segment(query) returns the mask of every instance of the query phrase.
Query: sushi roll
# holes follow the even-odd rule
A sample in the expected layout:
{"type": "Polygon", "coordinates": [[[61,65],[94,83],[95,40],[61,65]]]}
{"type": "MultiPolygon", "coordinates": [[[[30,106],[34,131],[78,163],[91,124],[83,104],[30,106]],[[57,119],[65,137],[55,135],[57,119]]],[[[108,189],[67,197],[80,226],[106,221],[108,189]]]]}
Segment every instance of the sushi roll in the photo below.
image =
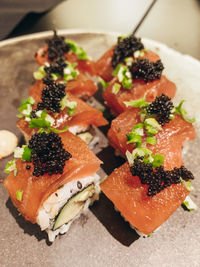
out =
{"type": "Polygon", "coordinates": [[[56,60],[56,61],[52,63],[46,62],[35,71],[33,75],[36,80],[36,82],[30,87],[29,91],[30,95],[36,91],[40,93],[45,86],[46,80],[51,80],[63,83],[65,84],[67,92],[69,92],[74,95],[81,98],[86,99],[94,95],[97,90],[97,86],[95,82],[88,77],[77,69],[77,62],[71,63],[62,57],[56,60]]]}
{"type": "Polygon", "coordinates": [[[104,86],[103,97],[107,106],[112,110],[114,114],[119,114],[126,110],[126,105],[123,103],[132,99],[138,99],[146,95],[146,99],[149,101],[153,101],[158,96],[164,93],[171,98],[174,97],[176,90],[175,84],[167,79],[162,73],[164,67],[159,57],[151,51],[145,49],[140,39],[132,35],[127,37],[119,38],[117,45],[113,47],[96,62],[96,71],[103,80],[99,79],[104,86]]]}
{"type": "Polygon", "coordinates": [[[160,60],[159,56],[151,50],[147,50],[144,46],[140,38],[135,37],[134,35],[129,35],[131,36],[124,36],[118,37],[118,42],[107,51],[99,58],[95,64],[96,71],[97,75],[107,82],[110,82],[113,78],[113,72],[119,63],[124,63],[127,59],[132,62],[131,58],[135,58],[144,59],[144,58],[152,62],[156,62],[156,61],[160,60]]]}
{"type": "Polygon", "coordinates": [[[31,97],[26,100],[23,100],[21,106],[18,110],[22,113],[19,115],[20,119],[18,120],[17,125],[24,135],[26,140],[29,140],[31,136],[39,130],[43,129],[47,130],[51,128],[51,130],[58,132],[65,130],[66,128],[74,134],[77,134],[89,130],[91,125],[96,126],[105,126],[108,122],[103,116],[102,112],[89,105],[85,102],[75,96],[65,92],[66,90],[64,84],[58,83],[51,80],[47,82],[46,86],[40,93],[36,90],[32,92],[31,97]]]}
{"type": "Polygon", "coordinates": [[[81,213],[85,212],[89,206],[97,199],[100,191],[99,185],[100,181],[100,177],[96,173],[100,166],[101,162],[81,139],[69,132],[57,134],[52,132],[48,133],[43,132],[34,134],[27,145],[16,149],[14,155],[14,159],[7,164],[5,172],[9,174],[4,183],[7,190],[13,203],[24,218],[32,223],[36,223],[40,226],[41,230],[45,230],[48,234],[49,239],[52,243],[57,235],[67,232],[73,221],[79,217],[81,213]]]}
{"type": "MultiPolygon", "coordinates": [[[[188,195],[190,191],[185,187],[183,183],[171,184],[161,191],[153,196],[147,195],[149,186],[140,179],[138,175],[132,174],[131,167],[127,161],[120,167],[114,170],[112,174],[107,177],[105,181],[101,185],[101,189],[104,194],[112,201],[116,208],[126,220],[130,223],[131,227],[135,229],[139,235],[146,236],[150,235],[158,229],[176,210],[184,201],[188,195]]],[[[186,175],[187,179],[192,179],[193,177],[189,171],[184,168],[178,170],[186,175]]],[[[149,179],[153,178],[148,174],[149,179]]],[[[157,171],[158,175],[161,173],[157,171]]],[[[177,179],[181,177],[176,176],[177,179]]],[[[175,174],[172,171],[171,174],[175,174]]],[[[141,160],[137,159],[139,162],[141,160]]],[[[138,163],[137,161],[134,163],[138,163]]]]}
{"type": "Polygon", "coordinates": [[[185,141],[189,139],[192,140],[195,138],[195,129],[192,124],[196,120],[187,118],[187,112],[182,108],[183,100],[175,107],[169,97],[163,94],[150,103],[145,101],[145,98],[126,102],[128,109],[113,120],[110,128],[108,132],[108,136],[111,146],[112,146],[122,154],[120,155],[126,156],[127,151],[131,152],[136,148],[144,143],[145,146],[156,153],[169,153],[165,160],[169,165],[174,163],[175,157],[178,165],[181,165],[182,161],[181,157],[182,147],[185,141]],[[134,140],[138,140],[138,142],[134,142],[134,140]],[[144,142],[147,138],[147,143],[144,142]]]}
{"type": "Polygon", "coordinates": [[[95,73],[95,68],[94,63],[87,55],[86,51],[81,47],[77,45],[74,41],[66,39],[62,36],[58,36],[55,30],[52,38],[46,40],[47,45],[46,45],[38,50],[35,54],[35,58],[36,62],[40,65],[44,65],[46,61],[47,62],[52,63],[56,60],[61,57],[63,57],[68,61],[71,63],[78,63],[77,68],[80,72],[85,73],[89,73],[87,74],[94,75],[95,73]]]}
{"type": "Polygon", "coordinates": [[[182,159],[182,147],[186,140],[193,140],[195,137],[195,130],[192,124],[195,120],[186,118],[186,111],[182,108],[183,101],[176,108],[166,95],[162,95],[151,103],[145,102],[144,98],[139,101],[134,100],[130,104],[134,106],[121,114],[113,120],[108,135],[111,145],[120,151],[122,155],[126,156],[128,161],[118,168],[101,184],[101,188],[104,194],[111,200],[122,215],[137,231],[143,235],[149,235],[161,226],[185,200],[191,190],[190,180],[194,179],[193,175],[184,165],[182,159]]]}

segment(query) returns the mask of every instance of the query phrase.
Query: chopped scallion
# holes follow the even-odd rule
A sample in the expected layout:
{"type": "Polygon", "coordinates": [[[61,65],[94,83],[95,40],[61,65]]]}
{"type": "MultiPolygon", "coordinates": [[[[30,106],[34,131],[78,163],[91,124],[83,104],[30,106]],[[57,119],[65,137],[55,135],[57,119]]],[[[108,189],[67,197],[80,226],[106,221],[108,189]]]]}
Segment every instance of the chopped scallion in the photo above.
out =
{"type": "Polygon", "coordinates": [[[183,202],[182,204],[188,211],[197,210],[198,207],[197,206],[188,195],[183,202]]]}
{"type": "Polygon", "coordinates": [[[69,128],[68,125],[66,126],[62,129],[59,129],[53,128],[51,126],[50,131],[57,133],[59,133],[66,132],[68,129],[69,128]]]}
{"type": "Polygon", "coordinates": [[[17,170],[16,165],[16,161],[17,160],[13,159],[9,161],[8,161],[4,170],[4,173],[10,173],[11,171],[15,171],[16,168],[17,170]]]}
{"type": "Polygon", "coordinates": [[[126,152],[126,156],[130,166],[132,166],[134,162],[132,154],[127,150],[126,152]]]}
{"type": "Polygon", "coordinates": [[[193,123],[195,122],[195,118],[190,119],[186,117],[187,113],[186,111],[182,106],[184,102],[184,100],[183,100],[178,104],[180,105],[176,106],[172,112],[174,114],[178,114],[182,116],[184,120],[188,122],[189,123],[193,123]]]}
{"type": "Polygon", "coordinates": [[[14,151],[14,158],[21,158],[24,151],[24,150],[23,146],[22,148],[18,147],[16,147],[14,151]]]}
{"type": "Polygon", "coordinates": [[[30,162],[31,158],[32,149],[31,149],[27,146],[25,146],[24,149],[24,151],[22,155],[22,160],[25,161],[30,162]]]}
{"type": "Polygon", "coordinates": [[[149,136],[148,138],[147,136],[146,143],[153,145],[157,144],[156,143],[156,137],[154,136],[149,136]]]}
{"type": "Polygon", "coordinates": [[[146,102],[145,95],[144,98],[138,99],[136,100],[124,101],[124,103],[126,106],[127,107],[137,107],[142,108],[150,105],[150,103],[146,102]]]}
{"type": "Polygon", "coordinates": [[[80,46],[78,46],[75,42],[71,40],[65,39],[65,43],[66,43],[70,46],[70,50],[75,53],[78,57],[78,59],[82,60],[86,60],[90,59],[87,55],[86,51],[80,46]]]}
{"type": "Polygon", "coordinates": [[[116,95],[119,91],[121,86],[119,85],[121,84],[115,83],[114,84],[112,88],[112,93],[116,95]]]}
{"type": "Polygon", "coordinates": [[[33,73],[34,78],[37,80],[42,80],[46,75],[46,73],[44,69],[45,67],[45,65],[41,66],[40,66],[37,71],[33,73]]]}
{"type": "Polygon", "coordinates": [[[105,82],[101,77],[98,77],[98,79],[102,86],[104,92],[106,89],[106,88],[109,84],[109,82],[105,82]]]}
{"type": "Polygon", "coordinates": [[[17,200],[21,202],[22,201],[23,191],[24,190],[17,190],[16,192],[16,196],[17,200]]]}

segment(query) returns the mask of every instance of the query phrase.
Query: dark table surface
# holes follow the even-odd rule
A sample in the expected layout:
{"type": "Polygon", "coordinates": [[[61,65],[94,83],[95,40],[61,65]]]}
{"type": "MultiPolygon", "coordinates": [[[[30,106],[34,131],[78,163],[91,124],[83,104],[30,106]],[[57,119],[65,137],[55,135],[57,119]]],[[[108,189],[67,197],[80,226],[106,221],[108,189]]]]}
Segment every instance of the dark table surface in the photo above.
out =
{"type": "MultiPolygon", "coordinates": [[[[8,33],[7,38],[13,37],[25,34],[55,29],[71,29],[102,30],[106,32],[114,31],[116,32],[129,33],[133,31],[139,36],[148,38],[160,41],[181,52],[200,59],[200,0],[122,0],[83,0],[69,0],[62,2],[47,12],[45,12],[45,3],[41,4],[40,9],[44,13],[30,13],[24,17],[20,23],[15,27],[11,33],[8,33]]],[[[38,11],[34,4],[33,11],[38,11]]],[[[54,1],[54,4],[60,1],[54,1]]],[[[29,11],[32,11],[30,6],[29,11]]]]}

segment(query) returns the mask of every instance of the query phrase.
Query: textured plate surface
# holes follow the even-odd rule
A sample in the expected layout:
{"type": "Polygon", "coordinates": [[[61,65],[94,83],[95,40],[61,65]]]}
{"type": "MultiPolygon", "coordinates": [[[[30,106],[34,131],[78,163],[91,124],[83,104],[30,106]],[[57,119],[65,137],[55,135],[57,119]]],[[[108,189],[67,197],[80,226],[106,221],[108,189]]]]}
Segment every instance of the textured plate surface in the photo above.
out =
{"type": "MultiPolygon", "coordinates": [[[[200,233],[199,229],[200,215],[199,210],[189,213],[179,208],[162,227],[159,231],[150,238],[139,238],[114,210],[110,202],[102,195],[99,202],[94,205],[88,213],[73,224],[68,234],[58,237],[51,246],[46,241],[46,234],[35,225],[24,221],[12,204],[4,187],[0,183],[0,212],[1,216],[0,239],[0,266],[7,266],[116,266],[199,266],[200,258],[200,233]]],[[[44,40],[52,34],[47,32],[1,42],[0,47],[1,62],[0,69],[0,110],[1,120],[0,129],[7,129],[15,133],[21,141],[22,136],[16,127],[16,118],[17,108],[20,104],[21,99],[28,97],[28,89],[33,81],[32,73],[38,68],[34,60],[34,52],[44,44],[44,40]]],[[[184,161],[186,165],[194,174],[196,178],[193,184],[195,189],[190,195],[200,208],[200,191],[199,187],[200,161],[199,147],[200,143],[199,125],[200,119],[200,108],[199,104],[200,94],[199,84],[200,80],[200,63],[191,57],[182,55],[159,43],[149,40],[144,40],[146,47],[156,51],[164,62],[166,75],[177,84],[178,92],[175,100],[186,99],[187,101],[185,105],[191,115],[195,115],[197,119],[196,127],[197,131],[197,139],[184,149],[184,161]]],[[[86,49],[89,55],[96,59],[116,41],[116,34],[95,33],[79,31],[59,31],[68,38],[76,41],[86,49]]],[[[109,147],[104,149],[104,153],[98,153],[99,157],[105,161],[104,169],[107,173],[120,161],[113,156],[113,150],[109,147]]],[[[8,158],[1,161],[0,171],[1,178],[5,177],[2,171],[8,158]]]]}

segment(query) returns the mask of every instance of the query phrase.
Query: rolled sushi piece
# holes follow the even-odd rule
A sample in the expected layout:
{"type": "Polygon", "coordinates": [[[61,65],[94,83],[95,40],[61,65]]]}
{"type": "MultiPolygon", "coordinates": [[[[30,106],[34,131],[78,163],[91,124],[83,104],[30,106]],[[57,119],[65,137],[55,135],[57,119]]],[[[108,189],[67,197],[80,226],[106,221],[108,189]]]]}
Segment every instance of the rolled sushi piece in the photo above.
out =
{"type": "MultiPolygon", "coordinates": [[[[114,170],[114,172],[106,178],[104,182],[101,185],[101,189],[104,194],[112,201],[116,208],[121,214],[139,234],[143,236],[150,235],[158,229],[176,210],[184,201],[188,195],[190,191],[180,182],[176,184],[172,184],[161,191],[152,197],[152,196],[147,195],[149,186],[142,181],[141,182],[141,177],[132,174],[131,167],[127,161],[120,167],[114,170]]],[[[182,175],[189,171],[182,168],[180,171],[182,170],[182,175]]],[[[189,174],[186,179],[190,179],[193,177],[189,174]]],[[[161,173],[157,171],[157,176],[161,173]]],[[[176,176],[177,180],[181,177],[176,176]]],[[[149,180],[152,178],[149,174],[149,180]]],[[[139,162],[141,161],[137,159],[139,162]]]]}
{"type": "Polygon", "coordinates": [[[120,151],[122,155],[126,156],[128,161],[118,168],[101,184],[101,188],[104,194],[111,200],[122,215],[138,232],[144,235],[149,235],[161,226],[184,201],[191,190],[190,180],[194,179],[193,175],[184,165],[182,159],[182,148],[186,140],[193,140],[195,137],[195,130],[192,124],[193,120],[186,117],[186,112],[182,106],[183,102],[175,108],[170,99],[163,95],[151,103],[144,102],[144,99],[139,102],[134,101],[130,104],[138,108],[133,107],[121,114],[113,120],[108,135],[111,145],[120,151]]]}
{"type": "Polygon", "coordinates": [[[94,75],[95,73],[95,69],[94,62],[87,55],[86,51],[80,46],[76,44],[73,40],[69,40],[62,36],[58,36],[55,30],[52,38],[46,40],[46,45],[38,50],[35,54],[35,58],[36,62],[40,65],[44,65],[45,62],[53,63],[56,60],[61,57],[63,57],[68,61],[71,63],[77,63],[77,68],[80,72],[85,73],[89,73],[87,74],[94,75]]]}
{"type": "Polygon", "coordinates": [[[67,92],[69,92],[74,95],[81,98],[86,99],[90,97],[96,93],[97,89],[97,85],[93,80],[77,69],[77,62],[72,63],[68,61],[64,58],[60,57],[52,63],[46,62],[41,66],[38,69],[34,74],[34,77],[37,81],[30,87],[29,92],[31,94],[37,92],[39,95],[45,86],[45,81],[51,80],[63,83],[66,87],[67,92]]]}
{"type": "Polygon", "coordinates": [[[109,107],[114,115],[117,115],[123,112],[127,109],[127,107],[124,102],[132,100],[137,100],[145,96],[146,96],[147,101],[152,102],[158,96],[162,95],[163,93],[172,98],[175,96],[176,91],[176,87],[174,83],[170,81],[163,75],[162,75],[160,79],[155,79],[154,81],[148,82],[147,83],[139,79],[133,81],[130,89],[125,88],[122,84],[117,77],[111,80],[111,81],[102,94],[104,99],[105,104],[109,107]]]}
{"type": "Polygon", "coordinates": [[[126,110],[126,105],[123,103],[132,99],[138,99],[146,95],[146,99],[149,101],[153,101],[158,96],[164,93],[170,97],[174,97],[176,90],[175,84],[167,79],[162,73],[164,67],[158,55],[157,55],[151,51],[145,49],[140,39],[132,35],[127,37],[120,37],[117,44],[113,47],[96,62],[96,71],[103,80],[100,80],[104,86],[103,97],[107,106],[112,110],[114,114],[119,114],[126,110]]]}
{"type": "Polygon", "coordinates": [[[112,121],[111,126],[108,132],[108,136],[111,146],[112,146],[122,154],[120,155],[126,156],[128,150],[131,154],[133,150],[140,151],[140,147],[144,145],[148,149],[149,149],[155,153],[167,154],[164,163],[169,168],[174,168],[174,162],[177,166],[181,166],[182,162],[182,148],[184,143],[188,140],[193,140],[195,137],[195,129],[193,124],[196,120],[188,118],[186,110],[182,106],[184,101],[181,101],[179,105],[174,106],[170,98],[163,94],[155,99],[153,102],[146,102],[145,98],[140,99],[127,102],[126,103],[129,109],[122,113],[112,121]]]}
{"type": "Polygon", "coordinates": [[[8,192],[13,203],[23,217],[27,220],[33,223],[37,223],[40,227],[42,231],[44,230],[48,233],[49,241],[53,242],[58,233],[63,234],[67,231],[74,220],[87,210],[88,206],[92,204],[98,197],[100,190],[99,186],[100,178],[96,173],[100,166],[101,162],[81,139],[69,132],[57,134],[52,132],[48,133],[35,133],[27,145],[16,149],[14,155],[14,159],[7,164],[5,172],[10,174],[5,180],[4,185],[8,192]]]}
{"type": "Polygon", "coordinates": [[[40,130],[50,130],[57,132],[64,131],[67,129],[74,134],[82,133],[90,129],[90,126],[103,126],[107,124],[107,120],[103,117],[103,113],[99,110],[89,105],[85,102],[75,96],[70,94],[66,92],[64,84],[62,84],[52,81],[48,81],[42,92],[32,91],[31,97],[26,100],[23,100],[21,106],[18,110],[22,113],[18,115],[20,118],[17,123],[18,128],[21,130],[27,140],[29,140],[32,135],[40,130]]]}
{"type": "Polygon", "coordinates": [[[113,72],[117,66],[118,64],[122,64],[127,62],[128,60],[128,63],[132,63],[132,60],[137,59],[146,59],[152,62],[156,62],[156,61],[160,60],[159,56],[151,50],[147,50],[144,46],[140,38],[138,38],[133,35],[128,35],[130,36],[122,36],[118,37],[118,42],[114,45],[107,51],[96,61],[95,66],[96,70],[96,74],[101,77],[104,81],[109,82],[113,79],[113,72]]]}

